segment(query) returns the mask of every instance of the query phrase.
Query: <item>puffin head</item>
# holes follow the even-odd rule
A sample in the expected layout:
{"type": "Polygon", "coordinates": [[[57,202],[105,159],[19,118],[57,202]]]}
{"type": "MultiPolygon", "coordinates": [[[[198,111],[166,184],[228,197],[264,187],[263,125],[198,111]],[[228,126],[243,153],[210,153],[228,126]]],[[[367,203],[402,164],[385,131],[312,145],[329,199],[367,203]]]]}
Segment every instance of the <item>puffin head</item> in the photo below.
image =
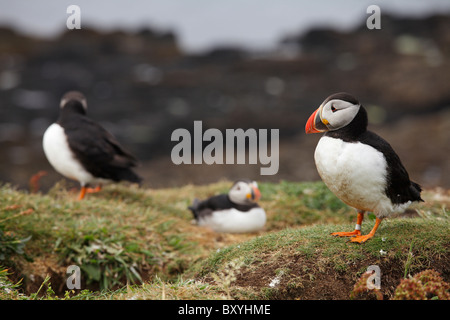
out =
{"type": "Polygon", "coordinates": [[[60,108],[63,109],[70,109],[78,113],[85,114],[86,114],[87,108],[87,101],[85,96],[81,92],[77,91],[70,91],[66,93],[65,93],[62,98],[60,104],[60,108]]]}
{"type": "Polygon", "coordinates": [[[261,195],[260,191],[259,191],[257,183],[255,181],[247,180],[239,180],[234,183],[229,192],[228,195],[230,199],[233,203],[245,205],[256,203],[260,199],[261,195]]]}
{"type": "Polygon", "coordinates": [[[351,123],[358,113],[361,107],[359,101],[354,97],[347,93],[341,92],[330,95],[309,118],[305,127],[305,131],[307,134],[320,132],[333,131],[344,127],[351,123]]]}

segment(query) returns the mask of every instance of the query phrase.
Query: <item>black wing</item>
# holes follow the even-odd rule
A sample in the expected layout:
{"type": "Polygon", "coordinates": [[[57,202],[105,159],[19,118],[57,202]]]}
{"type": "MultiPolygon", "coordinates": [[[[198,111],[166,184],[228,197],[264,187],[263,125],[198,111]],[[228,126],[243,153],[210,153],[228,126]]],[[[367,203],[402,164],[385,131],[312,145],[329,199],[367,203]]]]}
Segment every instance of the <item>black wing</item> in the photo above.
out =
{"type": "Polygon", "coordinates": [[[87,170],[96,177],[108,179],[115,181],[125,180],[139,183],[142,179],[130,169],[137,165],[138,161],[128,152],[122,147],[115,137],[97,123],[84,116],[72,117],[70,122],[66,122],[63,126],[66,134],[69,138],[68,140],[69,146],[76,156],[87,170]]]}
{"type": "Polygon", "coordinates": [[[233,207],[233,203],[231,202],[226,194],[223,194],[214,196],[202,201],[195,199],[193,203],[189,208],[193,213],[195,220],[205,216],[210,215],[214,211],[219,210],[228,209],[233,207]]]}
{"type": "Polygon", "coordinates": [[[393,204],[401,204],[410,201],[423,201],[420,195],[422,188],[416,183],[411,181],[407,172],[400,159],[388,142],[376,134],[370,131],[366,131],[360,138],[360,141],[373,147],[384,155],[387,163],[387,183],[385,191],[387,196],[390,198],[393,204]]]}
{"type": "Polygon", "coordinates": [[[238,204],[231,202],[227,194],[221,194],[209,198],[205,200],[201,201],[195,199],[193,203],[189,208],[193,213],[195,219],[205,216],[210,215],[213,211],[223,210],[227,209],[234,208],[240,211],[245,212],[251,210],[252,208],[259,207],[258,204],[254,203],[246,205],[238,204]]]}

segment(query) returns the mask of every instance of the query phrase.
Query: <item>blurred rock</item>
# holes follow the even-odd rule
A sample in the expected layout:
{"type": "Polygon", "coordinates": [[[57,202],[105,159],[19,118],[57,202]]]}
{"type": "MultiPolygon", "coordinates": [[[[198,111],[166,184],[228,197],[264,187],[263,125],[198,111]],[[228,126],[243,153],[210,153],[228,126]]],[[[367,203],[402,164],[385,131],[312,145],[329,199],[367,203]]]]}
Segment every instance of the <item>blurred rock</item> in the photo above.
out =
{"type": "MultiPolygon", "coordinates": [[[[450,71],[450,16],[438,15],[420,19],[397,18],[383,14],[382,30],[368,30],[363,22],[359,28],[346,32],[319,28],[281,39],[278,49],[271,53],[247,52],[239,48],[222,47],[197,55],[187,55],[178,48],[176,34],[143,29],[135,33],[114,32],[104,33],[88,28],[67,31],[54,39],[37,39],[26,37],[4,27],[0,29],[0,148],[0,179],[26,188],[29,176],[41,170],[52,171],[42,152],[40,133],[45,125],[56,120],[60,98],[66,90],[82,90],[88,98],[88,115],[103,124],[142,161],[140,171],[150,186],[173,186],[177,184],[211,182],[221,178],[238,178],[245,175],[260,180],[319,180],[313,161],[314,149],[320,135],[305,137],[304,126],[308,117],[329,94],[340,91],[352,92],[369,110],[371,126],[393,145],[416,181],[424,185],[450,187],[449,164],[450,83],[447,78],[450,71]],[[170,158],[170,152],[175,143],[170,140],[172,131],[178,128],[191,130],[194,120],[202,120],[205,128],[260,128],[280,130],[280,172],[274,176],[259,176],[259,165],[174,166],[170,158]]],[[[50,174],[42,179],[48,189],[59,176],[50,174]]]]}

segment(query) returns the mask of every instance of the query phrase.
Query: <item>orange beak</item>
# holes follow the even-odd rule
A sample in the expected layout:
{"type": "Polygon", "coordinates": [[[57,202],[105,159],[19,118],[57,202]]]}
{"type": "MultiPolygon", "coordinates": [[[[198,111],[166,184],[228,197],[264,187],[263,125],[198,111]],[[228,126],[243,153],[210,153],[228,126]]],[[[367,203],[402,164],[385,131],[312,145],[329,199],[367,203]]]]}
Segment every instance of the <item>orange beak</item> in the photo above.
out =
{"type": "Polygon", "coordinates": [[[247,194],[247,198],[251,198],[254,202],[256,202],[261,198],[261,194],[260,191],[257,186],[253,185],[251,187],[252,189],[250,194],[247,194]]]}
{"type": "Polygon", "coordinates": [[[253,193],[252,191],[254,201],[256,202],[261,198],[261,194],[259,189],[255,186],[252,187],[253,193]]]}
{"type": "Polygon", "coordinates": [[[321,118],[321,112],[322,106],[320,106],[309,118],[307,122],[305,127],[305,131],[307,134],[314,133],[324,132],[329,130],[322,119],[321,118]]]}

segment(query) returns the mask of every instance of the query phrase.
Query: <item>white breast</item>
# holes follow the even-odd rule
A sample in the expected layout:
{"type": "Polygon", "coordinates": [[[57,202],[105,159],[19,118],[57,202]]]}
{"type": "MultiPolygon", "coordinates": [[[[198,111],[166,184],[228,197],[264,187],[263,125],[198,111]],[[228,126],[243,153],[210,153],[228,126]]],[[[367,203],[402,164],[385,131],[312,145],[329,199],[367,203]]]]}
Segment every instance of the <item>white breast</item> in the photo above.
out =
{"type": "Polygon", "coordinates": [[[385,217],[393,212],[404,210],[405,206],[399,206],[393,205],[389,198],[385,195],[387,168],[387,164],[383,154],[371,146],[358,142],[353,143],[345,142],[343,140],[325,136],[320,139],[315,151],[315,160],[318,172],[324,182],[333,193],[350,206],[361,210],[370,211],[380,218],[385,217]]]}
{"type": "Polygon", "coordinates": [[[79,181],[82,186],[86,185],[86,184],[95,180],[95,178],[87,171],[83,167],[76,159],[73,153],[70,149],[63,128],[58,124],[54,123],[45,131],[43,138],[43,146],[44,152],[48,160],[57,172],[68,178],[79,181]]]}
{"type": "Polygon", "coordinates": [[[257,207],[245,212],[239,211],[233,208],[214,212],[210,215],[199,219],[198,225],[203,226],[208,226],[217,232],[234,233],[243,233],[256,232],[264,227],[266,220],[266,214],[263,208],[257,207]]]}

